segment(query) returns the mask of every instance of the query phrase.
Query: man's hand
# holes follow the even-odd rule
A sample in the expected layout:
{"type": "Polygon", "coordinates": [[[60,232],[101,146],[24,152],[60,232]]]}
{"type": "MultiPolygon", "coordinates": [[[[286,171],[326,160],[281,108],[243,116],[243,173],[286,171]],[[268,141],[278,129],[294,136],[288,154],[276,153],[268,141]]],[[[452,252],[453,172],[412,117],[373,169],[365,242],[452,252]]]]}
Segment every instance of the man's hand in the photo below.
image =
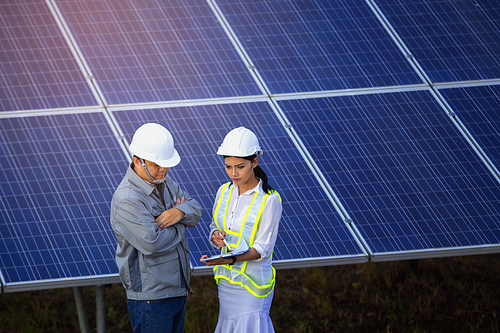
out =
{"type": "Polygon", "coordinates": [[[179,197],[173,205],[172,203],[172,208],[166,210],[155,219],[155,221],[158,225],[160,229],[164,229],[176,223],[182,219],[184,216],[186,214],[177,208],[175,208],[175,206],[186,202],[185,198],[183,196],[180,200],[179,197]]]}

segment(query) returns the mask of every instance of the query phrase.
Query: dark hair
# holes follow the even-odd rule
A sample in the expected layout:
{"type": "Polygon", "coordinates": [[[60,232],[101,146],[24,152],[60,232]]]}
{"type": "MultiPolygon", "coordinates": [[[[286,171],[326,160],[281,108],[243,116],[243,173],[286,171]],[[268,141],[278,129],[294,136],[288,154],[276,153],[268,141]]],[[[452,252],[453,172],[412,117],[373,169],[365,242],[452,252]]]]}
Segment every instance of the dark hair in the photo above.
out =
{"type": "MultiPolygon", "coordinates": [[[[254,168],[254,175],[262,180],[262,184],[263,190],[267,193],[269,193],[274,190],[268,183],[268,178],[266,174],[260,166],[258,166],[254,168]]],[[[253,162],[257,155],[249,155],[251,156],[241,157],[237,157],[253,162]]],[[[225,158],[230,156],[223,156],[225,158]]]]}

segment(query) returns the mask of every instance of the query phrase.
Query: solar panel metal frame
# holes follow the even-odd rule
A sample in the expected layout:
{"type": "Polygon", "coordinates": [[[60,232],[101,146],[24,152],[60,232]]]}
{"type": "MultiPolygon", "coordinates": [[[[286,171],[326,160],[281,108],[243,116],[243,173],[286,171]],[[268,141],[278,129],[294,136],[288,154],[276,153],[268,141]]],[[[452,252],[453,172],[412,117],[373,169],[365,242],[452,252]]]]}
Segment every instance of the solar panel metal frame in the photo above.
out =
{"type": "MultiPolygon", "coordinates": [[[[485,157],[485,162],[489,165],[491,170],[500,182],[500,172],[498,168],[492,160],[488,156],[484,151],[480,144],[473,139],[474,135],[468,130],[466,125],[458,118],[456,118],[457,122],[458,122],[460,127],[464,129],[464,134],[468,137],[472,138],[473,142],[477,147],[478,152],[485,157]]],[[[500,85],[500,79],[494,84],[488,84],[466,85],[457,86],[455,85],[450,85],[442,86],[438,87],[438,91],[441,96],[441,91],[446,90],[450,90],[454,88],[460,88],[464,89],[474,87],[474,88],[481,87],[490,87],[500,85]]],[[[448,101],[449,99],[443,96],[443,100],[446,101],[445,106],[448,110],[453,110],[448,101]]],[[[455,113],[461,113],[461,111],[449,111],[455,113]]],[[[500,161],[497,161],[498,165],[500,165],[500,161]]]]}
{"type": "MultiPolygon", "coordinates": [[[[496,244],[469,246],[446,248],[415,250],[411,250],[400,252],[378,252],[374,253],[366,243],[361,234],[357,231],[359,237],[370,257],[370,261],[376,262],[417,259],[479,254],[500,253],[500,244],[496,244]]],[[[484,153],[474,138],[451,109],[442,96],[432,87],[428,87],[421,89],[421,87],[412,87],[399,90],[400,91],[418,91],[425,90],[431,93],[435,100],[449,117],[458,130],[483,162],[485,167],[489,169],[493,177],[500,183],[499,173],[495,166],[484,153]]],[[[367,95],[360,91],[355,94],[343,91],[332,94],[311,94],[306,97],[309,98],[360,95],[367,95]]],[[[351,221],[347,211],[339,202],[339,208],[346,217],[346,222],[351,221]]],[[[395,92],[386,89],[372,89],[371,93],[378,93],[395,92]]],[[[281,96],[271,98],[281,101],[292,100],[281,96]]],[[[335,192],[330,186],[329,191],[335,192]]],[[[353,229],[357,230],[354,222],[353,229]]],[[[307,99],[303,97],[298,99],[307,99]]],[[[323,181],[328,184],[327,180],[323,181]]]]}
{"type": "MultiPolygon", "coordinates": [[[[346,227],[350,232],[359,247],[361,254],[357,255],[344,255],[327,257],[301,258],[290,260],[273,260],[273,266],[279,269],[285,269],[297,267],[310,267],[330,265],[351,264],[362,263],[368,261],[368,254],[366,253],[364,245],[360,241],[357,234],[353,229],[352,225],[346,223],[346,227]]],[[[326,189],[330,186],[324,180],[322,176],[313,165],[307,152],[303,148],[296,134],[289,124],[284,122],[283,117],[277,110],[277,105],[268,99],[262,100],[268,103],[276,115],[278,120],[282,123],[283,127],[289,135],[290,139],[295,145],[303,157],[305,162],[310,168],[312,173],[318,181],[318,184],[323,187],[326,196],[328,197],[339,214],[342,212],[338,207],[339,201],[332,192],[326,189]]],[[[212,274],[212,268],[207,266],[197,266],[192,269],[193,276],[212,274]]],[[[168,104],[168,107],[178,107],[193,106],[190,104],[173,102],[168,104]]],[[[198,104],[195,105],[204,105],[211,106],[218,103],[212,103],[198,104]]],[[[250,101],[253,102],[262,101],[258,98],[250,101]]],[[[226,104],[230,101],[225,101],[219,104],[226,104]]],[[[163,103],[157,107],[166,107],[163,103]]],[[[124,110],[120,108],[113,111],[124,110]]],[[[110,114],[113,118],[114,111],[110,114]]],[[[120,123],[115,119],[116,124],[120,123]]],[[[191,259],[196,261],[196,258],[191,259]]]]}
{"type": "MultiPolygon", "coordinates": [[[[500,79],[481,80],[452,83],[433,83],[426,79],[424,84],[404,86],[362,89],[354,89],[330,91],[282,94],[272,96],[268,93],[268,89],[259,74],[252,65],[250,60],[236,38],[230,40],[237,46],[241,56],[248,63],[249,69],[253,76],[258,79],[261,89],[267,96],[229,97],[225,98],[192,100],[172,102],[164,102],[112,105],[107,105],[97,83],[93,79],[82,57],[70,35],[64,35],[68,43],[74,46],[73,52],[83,72],[87,74],[87,79],[100,107],[87,107],[88,112],[104,112],[111,121],[111,126],[122,146],[125,156],[130,157],[127,147],[120,129],[113,120],[112,111],[142,108],[158,108],[174,106],[218,104],[251,101],[262,101],[266,100],[273,104],[280,100],[335,96],[342,95],[378,93],[384,91],[405,91],[431,89],[435,94],[437,100],[441,102],[436,91],[440,88],[500,84],[500,79]]],[[[65,287],[115,283],[120,282],[118,275],[98,276],[13,283],[7,285],[0,269],[0,280],[4,292],[47,289],[65,287]]],[[[335,257],[325,258],[317,260],[312,266],[309,259],[301,259],[274,263],[277,269],[330,265],[334,262],[341,264],[353,263],[350,258],[335,257]]],[[[441,249],[437,251],[439,257],[476,254],[496,253],[500,252],[500,245],[495,244],[481,246],[441,249]]],[[[413,58],[385,18],[376,9],[374,0],[366,0],[382,21],[397,44],[406,56],[419,75],[426,78],[425,73],[413,58]]],[[[62,109],[50,109],[19,111],[8,112],[0,115],[2,117],[22,116],[26,114],[50,114],[73,113],[76,108],[64,108],[62,109]]],[[[63,19],[53,0],[46,0],[53,15],[58,17],[57,21],[61,29],[68,31],[63,19]]],[[[395,257],[390,254],[378,254],[376,261],[415,259],[415,257],[402,254],[395,257]]],[[[293,140],[297,140],[297,147],[301,147],[300,140],[291,126],[285,122],[284,126],[290,130],[290,136],[293,140]]],[[[193,275],[203,275],[211,273],[211,269],[194,269],[193,275]]],[[[436,257],[429,251],[422,251],[422,258],[436,257]]],[[[215,1],[209,0],[212,9],[217,14],[217,7],[215,1]]],[[[225,30],[231,37],[231,28],[226,21],[225,30]]],[[[327,190],[328,195],[335,195],[333,191],[327,190]]],[[[317,171],[314,167],[314,161],[311,160],[313,170],[317,171]]],[[[347,214],[346,214],[346,223],[350,222],[347,214]]],[[[493,172],[498,179],[498,171],[493,172]]],[[[358,262],[366,262],[365,257],[358,262]]],[[[356,232],[355,226],[351,229],[356,232]]],[[[303,152],[307,156],[308,152],[303,152]]],[[[224,22],[224,18],[220,17],[224,22]]]]}
{"type": "MultiPolygon", "coordinates": [[[[18,292],[34,290],[52,289],[57,288],[83,286],[114,283],[121,283],[118,274],[107,274],[84,276],[69,277],[19,281],[15,282],[7,282],[1,268],[0,270],[0,280],[2,292],[18,292]]],[[[113,135],[116,140],[117,145],[123,153],[124,157],[129,154],[127,147],[124,143],[119,131],[112,125],[109,115],[102,109],[89,112],[78,112],[79,108],[64,110],[67,112],[58,112],[59,109],[51,109],[36,111],[30,110],[27,115],[31,117],[44,116],[54,116],[73,115],[89,113],[97,113],[101,115],[109,125],[107,128],[113,135]]],[[[0,114],[0,119],[24,118],[26,115],[16,111],[15,115],[7,116],[0,114]]]]}
{"type": "MultiPolygon", "coordinates": [[[[72,55],[75,62],[75,69],[84,70],[79,60],[75,55],[76,55],[73,48],[73,44],[69,43],[66,35],[63,33],[59,36],[66,42],[66,46],[68,51],[72,55]]],[[[92,90],[92,86],[88,84],[88,80],[84,77],[82,77],[80,82],[71,82],[85,85],[90,89],[86,92],[93,94],[94,100],[96,97],[95,91],[92,90]]],[[[38,0],[39,3],[31,4],[34,6],[41,6],[43,1],[48,7],[46,12],[54,15],[53,9],[47,2],[51,0],[42,1],[38,0]]],[[[20,111],[18,112],[31,111],[37,111],[34,109],[29,109],[27,110],[5,110],[0,112],[13,112],[20,111]]],[[[59,27],[61,29],[60,21],[54,16],[54,25],[59,27]]],[[[39,98],[33,98],[38,105],[39,98]]],[[[81,107],[91,107],[90,105],[85,105],[81,107]]],[[[12,5],[18,5],[17,3],[15,4],[9,4],[12,5]]],[[[72,106],[75,107],[79,107],[81,106],[72,106]]],[[[91,97],[89,95],[85,97],[91,97]]]]}

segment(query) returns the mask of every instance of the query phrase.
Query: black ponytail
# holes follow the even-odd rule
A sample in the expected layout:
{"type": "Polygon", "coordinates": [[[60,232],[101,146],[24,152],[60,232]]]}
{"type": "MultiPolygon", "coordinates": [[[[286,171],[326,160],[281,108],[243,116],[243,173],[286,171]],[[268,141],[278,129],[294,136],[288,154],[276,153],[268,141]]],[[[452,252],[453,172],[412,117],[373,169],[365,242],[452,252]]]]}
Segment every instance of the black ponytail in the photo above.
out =
{"type": "Polygon", "coordinates": [[[256,176],[262,180],[262,185],[264,192],[269,193],[271,192],[269,191],[273,191],[273,189],[268,183],[268,178],[266,174],[260,166],[258,166],[254,168],[254,172],[256,176]]]}
{"type": "MultiPolygon", "coordinates": [[[[254,168],[254,175],[262,180],[262,185],[264,192],[269,193],[274,190],[268,183],[268,178],[266,174],[260,166],[258,166],[254,168]]],[[[251,156],[243,157],[238,157],[251,161],[252,163],[257,156],[257,155],[249,155],[251,156]]],[[[225,158],[230,156],[223,156],[225,158]]]]}

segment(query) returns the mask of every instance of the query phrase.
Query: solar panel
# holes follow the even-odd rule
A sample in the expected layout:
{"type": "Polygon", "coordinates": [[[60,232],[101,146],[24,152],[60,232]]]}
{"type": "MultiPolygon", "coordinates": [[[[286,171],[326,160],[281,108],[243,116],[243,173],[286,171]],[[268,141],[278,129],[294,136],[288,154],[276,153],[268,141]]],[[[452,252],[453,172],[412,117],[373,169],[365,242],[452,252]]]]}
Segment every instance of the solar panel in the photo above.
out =
{"type": "Polygon", "coordinates": [[[498,110],[500,110],[500,86],[496,85],[486,86],[448,89],[443,89],[439,92],[441,93],[457,115],[479,143],[481,147],[486,153],[489,159],[493,161],[497,169],[500,169],[500,114],[498,110]]]}
{"type": "Polygon", "coordinates": [[[109,207],[113,192],[126,171],[130,159],[121,135],[129,142],[136,128],[149,121],[161,123],[172,131],[183,161],[168,173],[202,204],[205,213],[197,227],[188,230],[194,274],[210,274],[210,269],[197,261],[202,254],[216,254],[207,241],[215,190],[227,180],[222,159],[214,153],[229,129],[244,125],[257,133],[265,151],[260,162],[283,199],[283,216],[273,258],[277,269],[365,262],[370,254],[375,261],[500,252],[499,116],[500,42],[500,8],[496,3],[435,0],[415,2],[388,1],[204,0],[19,1],[0,5],[0,61],[0,267],[0,282],[7,292],[119,282],[114,258],[116,241],[109,223],[109,207]],[[435,83],[447,83],[425,88],[417,67],[435,83]],[[449,117],[441,102],[450,106],[457,118],[449,117]]]}
{"type": "Polygon", "coordinates": [[[380,0],[376,2],[405,45],[409,48],[410,52],[433,82],[443,82],[488,79],[500,77],[500,7],[498,1],[471,1],[459,0],[455,1],[439,0],[407,1],[389,0],[380,0]]]}
{"type": "Polygon", "coordinates": [[[500,243],[500,185],[430,93],[425,91],[395,93],[303,100],[281,101],[280,105],[349,214],[374,255],[374,260],[435,256],[439,256],[436,252],[450,248],[471,247],[500,243]]]}
{"type": "Polygon", "coordinates": [[[66,0],[56,2],[90,69],[108,104],[150,102],[255,95],[262,94],[250,73],[205,0],[173,0],[168,2],[149,0],[139,2],[127,1],[105,1],[95,0],[82,2],[77,0],[66,0]]]}
{"type": "Polygon", "coordinates": [[[216,250],[208,244],[209,227],[212,217],[212,207],[218,187],[229,180],[224,170],[222,157],[215,154],[226,133],[235,127],[244,126],[255,132],[264,150],[260,164],[269,176],[270,183],[281,195],[283,202],[283,216],[273,256],[276,266],[285,265],[288,260],[308,259],[309,265],[314,265],[315,260],[323,261],[326,256],[331,264],[341,260],[347,260],[341,256],[351,256],[347,261],[367,261],[366,257],[333,205],[309,169],[304,160],[267,102],[256,103],[213,105],[152,110],[138,110],[113,112],[129,143],[136,128],[146,122],[156,122],[162,124],[172,132],[176,148],[181,156],[181,163],[168,172],[191,196],[199,201],[204,211],[201,219],[197,226],[187,232],[190,245],[192,263],[195,269],[210,269],[198,261],[203,254],[215,254],[216,250]]]}
{"type": "Polygon", "coordinates": [[[0,265],[8,290],[22,290],[26,288],[45,289],[44,285],[51,285],[51,280],[72,278],[93,277],[118,273],[114,257],[116,240],[109,224],[110,199],[125,169],[126,162],[123,152],[102,113],[83,113],[77,114],[11,118],[0,119],[0,235],[0,265]]]}
{"type": "Polygon", "coordinates": [[[11,111],[86,106],[98,105],[62,34],[44,1],[29,1],[6,2],[1,4],[0,55],[0,68],[2,73],[0,83],[0,111],[11,111]]]}
{"type": "Polygon", "coordinates": [[[366,3],[362,0],[352,1],[258,1],[222,0],[217,2],[223,14],[272,94],[316,91],[410,84],[423,83],[366,3]]]}

